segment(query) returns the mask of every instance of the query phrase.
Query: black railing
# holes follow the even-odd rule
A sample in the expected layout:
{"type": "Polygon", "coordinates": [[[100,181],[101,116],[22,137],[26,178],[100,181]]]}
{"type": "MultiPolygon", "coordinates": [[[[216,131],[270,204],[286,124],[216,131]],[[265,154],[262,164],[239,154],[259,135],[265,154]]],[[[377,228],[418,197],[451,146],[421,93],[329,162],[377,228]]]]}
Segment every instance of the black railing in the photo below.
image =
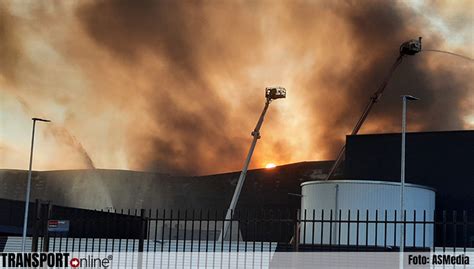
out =
{"type": "Polygon", "coordinates": [[[83,214],[79,217],[61,215],[53,209],[47,214],[40,214],[34,227],[41,227],[34,233],[32,249],[44,251],[128,251],[183,252],[268,251],[398,251],[400,244],[400,232],[403,231],[404,248],[408,251],[427,251],[433,248],[457,248],[465,250],[474,247],[474,223],[467,211],[429,211],[405,212],[403,221],[396,210],[371,211],[365,210],[312,210],[300,211],[282,210],[272,211],[268,210],[236,211],[231,219],[225,219],[225,211],[195,210],[118,210],[96,211],[92,214],[83,214]],[[53,219],[69,219],[70,225],[67,232],[48,232],[47,222],[53,219]],[[224,240],[218,241],[225,222],[230,222],[229,230],[224,240]]]}

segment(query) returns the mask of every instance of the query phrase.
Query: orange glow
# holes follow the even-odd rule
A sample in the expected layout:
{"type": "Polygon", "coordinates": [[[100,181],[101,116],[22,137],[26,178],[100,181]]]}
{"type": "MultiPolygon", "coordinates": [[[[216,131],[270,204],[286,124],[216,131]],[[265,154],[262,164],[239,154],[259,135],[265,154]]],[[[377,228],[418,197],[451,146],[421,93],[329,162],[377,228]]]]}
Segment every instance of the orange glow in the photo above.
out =
{"type": "MultiPolygon", "coordinates": [[[[24,169],[29,159],[32,117],[50,118],[54,123],[38,125],[35,136],[34,170],[90,169],[119,169],[160,172],[175,175],[206,175],[240,170],[249,148],[250,135],[263,108],[265,87],[282,86],[288,90],[287,99],[273,102],[262,127],[262,137],[255,150],[249,169],[268,169],[290,163],[312,160],[330,160],[335,158],[369,98],[393,64],[399,43],[426,34],[426,47],[451,51],[472,57],[472,26],[472,1],[429,1],[388,1],[384,6],[370,0],[357,5],[349,1],[208,1],[201,4],[185,1],[72,1],[55,5],[29,4],[25,1],[0,1],[0,168],[24,169]],[[360,31],[368,25],[371,31],[360,31]]],[[[472,63],[445,54],[428,53],[412,57],[400,66],[381,100],[361,129],[361,133],[400,132],[400,94],[414,94],[423,100],[409,108],[409,131],[418,131],[474,128],[472,77],[472,63]],[[449,98],[436,98],[448,88],[454,91],[449,98]],[[419,89],[411,93],[402,89],[419,89]]]]}
{"type": "Polygon", "coordinates": [[[273,163],[270,163],[266,164],[265,168],[267,169],[271,169],[276,167],[277,166],[273,163]]]}

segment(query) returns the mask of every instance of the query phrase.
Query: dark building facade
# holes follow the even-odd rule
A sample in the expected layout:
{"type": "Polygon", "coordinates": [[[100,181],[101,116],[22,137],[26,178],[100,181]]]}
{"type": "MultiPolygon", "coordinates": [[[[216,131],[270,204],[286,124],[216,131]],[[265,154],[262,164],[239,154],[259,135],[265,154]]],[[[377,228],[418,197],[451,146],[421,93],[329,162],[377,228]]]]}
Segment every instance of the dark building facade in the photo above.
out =
{"type": "MultiPolygon", "coordinates": [[[[121,209],[151,208],[168,209],[206,209],[222,211],[228,208],[239,177],[240,172],[236,172],[213,175],[189,177],[147,172],[96,169],[96,170],[38,171],[33,172],[31,199],[38,199],[62,206],[92,209],[106,209],[110,208],[121,209]]],[[[325,179],[333,161],[324,162],[303,162],[279,166],[272,169],[260,169],[250,170],[247,175],[238,204],[237,209],[244,210],[259,208],[272,209],[297,209],[300,205],[300,184],[305,181],[325,179]]],[[[0,170],[0,198],[16,200],[22,200],[26,189],[27,171],[11,170],[0,170]]]]}
{"type": "MultiPolygon", "coordinates": [[[[474,130],[464,131],[428,132],[408,133],[406,139],[406,182],[428,186],[436,189],[436,209],[457,210],[462,209],[470,210],[474,209],[474,130]]],[[[346,141],[346,156],[344,174],[347,179],[368,179],[390,181],[400,181],[401,147],[401,133],[392,134],[378,134],[347,136],[346,141]]]]}

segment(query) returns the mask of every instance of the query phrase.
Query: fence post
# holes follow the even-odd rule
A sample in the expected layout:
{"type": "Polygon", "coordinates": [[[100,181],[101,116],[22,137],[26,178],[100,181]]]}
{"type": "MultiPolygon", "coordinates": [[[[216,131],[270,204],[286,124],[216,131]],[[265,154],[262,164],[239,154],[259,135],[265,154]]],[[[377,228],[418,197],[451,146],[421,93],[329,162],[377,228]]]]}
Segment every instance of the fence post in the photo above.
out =
{"type": "Polygon", "coordinates": [[[139,243],[138,250],[139,252],[143,252],[144,250],[144,242],[146,226],[145,209],[141,209],[140,211],[140,215],[139,236],[139,243]]]}
{"type": "Polygon", "coordinates": [[[46,214],[43,214],[44,217],[45,215],[45,219],[43,221],[44,225],[43,238],[43,245],[42,252],[48,252],[49,250],[49,241],[48,224],[50,217],[51,219],[52,208],[52,204],[48,202],[47,207],[46,214]]]}
{"type": "Polygon", "coordinates": [[[32,248],[31,246],[32,252],[37,252],[38,250],[38,243],[39,231],[41,223],[41,204],[39,199],[36,199],[35,202],[35,213],[34,224],[32,240],[32,248]]]}
{"type": "Polygon", "coordinates": [[[297,211],[295,224],[294,227],[295,228],[294,235],[294,251],[298,252],[299,251],[300,233],[300,218],[301,220],[300,210],[298,209],[297,211]]]}
{"type": "Polygon", "coordinates": [[[143,257],[144,245],[144,241],[146,230],[146,224],[145,209],[141,209],[140,211],[139,236],[138,254],[138,258],[137,263],[138,261],[137,268],[141,269],[142,267],[143,269],[143,257]]]}

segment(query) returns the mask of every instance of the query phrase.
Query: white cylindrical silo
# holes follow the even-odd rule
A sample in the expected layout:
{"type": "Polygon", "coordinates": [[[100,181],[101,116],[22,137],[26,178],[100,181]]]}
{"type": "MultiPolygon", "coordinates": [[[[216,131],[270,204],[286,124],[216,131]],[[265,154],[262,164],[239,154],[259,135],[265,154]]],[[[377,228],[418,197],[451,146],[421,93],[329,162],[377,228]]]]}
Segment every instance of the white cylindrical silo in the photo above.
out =
{"type": "MultiPolygon", "coordinates": [[[[400,183],[383,181],[355,180],[329,180],[327,181],[312,181],[302,183],[301,217],[300,236],[300,243],[305,244],[342,245],[355,246],[353,245],[388,247],[399,246],[401,224],[395,225],[395,217],[400,222],[400,183]]],[[[406,247],[433,247],[433,224],[428,223],[434,220],[435,200],[435,193],[434,189],[424,186],[412,184],[405,184],[405,208],[406,212],[405,243],[406,247]],[[423,224],[424,219],[427,223],[423,224]]]]}

